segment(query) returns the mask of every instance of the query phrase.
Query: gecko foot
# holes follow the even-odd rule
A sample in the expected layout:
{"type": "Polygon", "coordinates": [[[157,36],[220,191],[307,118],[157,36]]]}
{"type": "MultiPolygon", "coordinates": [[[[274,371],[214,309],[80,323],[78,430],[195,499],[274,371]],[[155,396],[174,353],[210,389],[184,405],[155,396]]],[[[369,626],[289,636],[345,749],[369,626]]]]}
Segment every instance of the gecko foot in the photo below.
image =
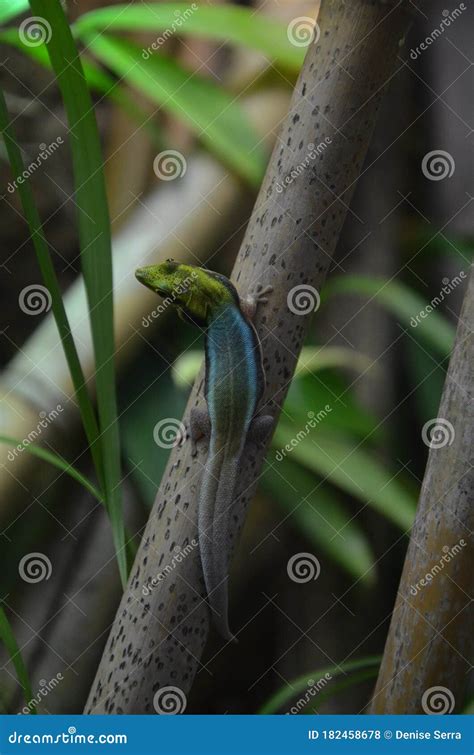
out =
{"type": "Polygon", "coordinates": [[[272,285],[268,285],[261,290],[253,297],[255,302],[259,305],[259,303],[264,304],[268,303],[267,295],[272,293],[274,289],[272,285]]]}
{"type": "Polygon", "coordinates": [[[256,293],[246,298],[242,298],[240,301],[241,308],[245,315],[251,320],[254,318],[259,304],[264,304],[268,303],[267,295],[273,292],[273,286],[268,285],[256,293]]]}

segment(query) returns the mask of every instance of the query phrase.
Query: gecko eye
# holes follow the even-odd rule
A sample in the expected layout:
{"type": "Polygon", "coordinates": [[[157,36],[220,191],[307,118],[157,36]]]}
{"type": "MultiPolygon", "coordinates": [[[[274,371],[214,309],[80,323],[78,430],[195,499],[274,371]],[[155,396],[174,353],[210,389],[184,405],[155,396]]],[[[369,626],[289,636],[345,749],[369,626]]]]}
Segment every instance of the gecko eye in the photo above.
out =
{"type": "Polygon", "coordinates": [[[175,272],[179,265],[179,263],[174,260],[170,258],[163,263],[163,267],[166,271],[167,273],[171,273],[175,272]]]}

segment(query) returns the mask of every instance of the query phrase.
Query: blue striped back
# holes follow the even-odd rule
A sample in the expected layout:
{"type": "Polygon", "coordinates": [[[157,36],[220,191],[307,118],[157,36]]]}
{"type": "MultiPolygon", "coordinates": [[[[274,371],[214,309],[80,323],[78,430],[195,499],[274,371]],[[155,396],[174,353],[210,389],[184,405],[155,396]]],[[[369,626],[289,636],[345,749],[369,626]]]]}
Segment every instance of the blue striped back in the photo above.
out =
{"type": "Polygon", "coordinates": [[[210,419],[218,446],[228,435],[229,426],[233,434],[239,442],[244,438],[259,401],[262,383],[259,345],[254,330],[238,308],[227,306],[220,311],[209,324],[206,339],[206,396],[210,419]]]}

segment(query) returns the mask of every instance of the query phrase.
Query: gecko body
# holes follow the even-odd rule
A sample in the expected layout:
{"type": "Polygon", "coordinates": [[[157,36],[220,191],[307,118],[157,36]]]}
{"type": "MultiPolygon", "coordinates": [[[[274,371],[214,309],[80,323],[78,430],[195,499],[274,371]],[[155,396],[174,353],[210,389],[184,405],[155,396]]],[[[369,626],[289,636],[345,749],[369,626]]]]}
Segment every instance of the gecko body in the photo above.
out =
{"type": "Polygon", "coordinates": [[[135,275],[139,281],[158,294],[169,298],[183,318],[204,329],[206,334],[205,354],[206,360],[205,395],[208,410],[193,409],[191,415],[191,437],[193,446],[201,436],[209,437],[209,446],[200,486],[198,505],[198,536],[203,576],[209,603],[215,624],[225,639],[233,639],[228,624],[228,580],[230,545],[230,524],[241,460],[247,441],[263,439],[270,429],[272,421],[271,416],[255,417],[265,384],[260,344],[257,333],[251,321],[251,316],[258,301],[267,301],[261,296],[272,289],[266,288],[256,301],[242,301],[232,283],[222,275],[190,265],[170,261],[137,270],[135,275]]]}

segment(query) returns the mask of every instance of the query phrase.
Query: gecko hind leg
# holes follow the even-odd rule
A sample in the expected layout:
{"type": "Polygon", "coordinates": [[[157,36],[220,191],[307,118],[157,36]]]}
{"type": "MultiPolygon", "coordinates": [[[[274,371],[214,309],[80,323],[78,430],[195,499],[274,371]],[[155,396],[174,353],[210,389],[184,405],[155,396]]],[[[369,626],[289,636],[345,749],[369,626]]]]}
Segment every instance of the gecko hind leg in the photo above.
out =
{"type": "Polygon", "coordinates": [[[207,408],[194,407],[191,411],[190,418],[190,429],[191,449],[191,453],[193,457],[197,455],[198,451],[197,446],[198,441],[204,438],[209,440],[211,432],[211,424],[209,414],[207,408]]]}
{"type": "Polygon", "coordinates": [[[248,441],[256,444],[265,443],[267,440],[270,434],[274,424],[274,417],[268,414],[264,414],[253,418],[248,431],[247,438],[248,441]]]}

